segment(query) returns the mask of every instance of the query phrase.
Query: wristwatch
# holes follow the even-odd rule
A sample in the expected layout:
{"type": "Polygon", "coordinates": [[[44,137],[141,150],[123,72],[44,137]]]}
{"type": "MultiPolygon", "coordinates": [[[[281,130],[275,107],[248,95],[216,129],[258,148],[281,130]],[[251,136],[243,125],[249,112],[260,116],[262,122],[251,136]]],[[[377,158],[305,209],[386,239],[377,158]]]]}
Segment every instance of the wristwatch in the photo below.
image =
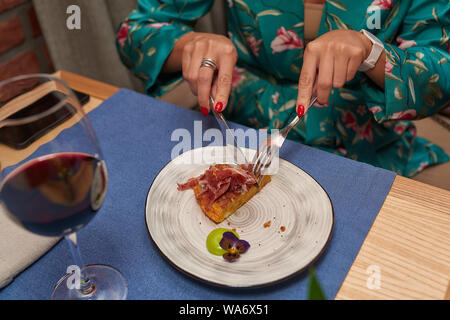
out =
{"type": "Polygon", "coordinates": [[[366,59],[367,60],[363,61],[358,70],[363,72],[374,68],[378,60],[384,49],[384,46],[382,42],[375,36],[371,33],[363,29],[360,32],[364,34],[372,43],[372,49],[369,55],[366,59]]]}

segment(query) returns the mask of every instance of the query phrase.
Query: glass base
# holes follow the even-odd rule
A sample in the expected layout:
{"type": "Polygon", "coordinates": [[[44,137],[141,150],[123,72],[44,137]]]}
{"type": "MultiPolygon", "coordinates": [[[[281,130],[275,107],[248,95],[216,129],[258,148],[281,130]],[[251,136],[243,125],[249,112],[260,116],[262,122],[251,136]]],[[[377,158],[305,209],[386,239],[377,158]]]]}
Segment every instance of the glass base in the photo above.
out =
{"type": "Polygon", "coordinates": [[[103,265],[87,265],[80,270],[87,276],[92,284],[92,287],[89,293],[83,293],[82,289],[75,288],[76,277],[75,273],[67,274],[59,280],[51,296],[51,300],[126,300],[128,290],[126,281],[122,274],[117,270],[109,266],[103,265]]]}

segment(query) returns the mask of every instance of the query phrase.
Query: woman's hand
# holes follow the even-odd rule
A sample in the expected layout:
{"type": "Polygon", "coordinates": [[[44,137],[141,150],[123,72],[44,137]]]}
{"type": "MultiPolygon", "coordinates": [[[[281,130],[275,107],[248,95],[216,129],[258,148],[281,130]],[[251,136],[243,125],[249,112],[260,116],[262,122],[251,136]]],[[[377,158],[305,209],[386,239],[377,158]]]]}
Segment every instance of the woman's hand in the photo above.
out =
{"type": "Polygon", "coordinates": [[[224,36],[215,34],[191,32],[181,37],[177,42],[163,69],[166,72],[182,70],[183,77],[187,80],[193,93],[198,97],[198,101],[202,112],[205,117],[209,112],[210,93],[212,94],[216,102],[215,109],[219,112],[223,111],[227,104],[231,88],[233,71],[238,57],[236,49],[230,39],[224,36]],[[202,60],[206,58],[214,60],[217,66],[217,76],[213,83],[215,71],[208,67],[200,67],[202,60]]]}
{"type": "MultiPolygon", "coordinates": [[[[343,87],[346,82],[353,79],[360,66],[370,53],[372,46],[372,42],[360,32],[349,30],[337,30],[326,33],[308,44],[305,50],[303,60],[303,65],[300,76],[299,81],[297,104],[297,113],[300,117],[305,114],[309,105],[312,94],[316,92],[319,104],[327,104],[330,93],[332,87],[337,88],[343,87]]],[[[384,65],[382,69],[384,75],[384,65]]]]}

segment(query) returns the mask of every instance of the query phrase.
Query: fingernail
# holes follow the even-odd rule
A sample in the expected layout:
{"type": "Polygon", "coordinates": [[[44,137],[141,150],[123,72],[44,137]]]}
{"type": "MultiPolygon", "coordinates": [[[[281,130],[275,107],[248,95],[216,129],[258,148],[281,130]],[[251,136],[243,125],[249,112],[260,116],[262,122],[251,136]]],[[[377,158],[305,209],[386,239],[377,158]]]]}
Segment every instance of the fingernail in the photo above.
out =
{"type": "Polygon", "coordinates": [[[301,104],[300,103],[297,107],[297,114],[299,118],[303,117],[303,116],[305,112],[305,107],[301,104]]]}
{"type": "Polygon", "coordinates": [[[221,112],[223,108],[223,104],[222,102],[218,102],[215,106],[215,110],[218,112],[221,112]]]}
{"type": "Polygon", "coordinates": [[[200,107],[201,112],[205,118],[208,114],[209,112],[209,109],[205,107],[200,107]]]}

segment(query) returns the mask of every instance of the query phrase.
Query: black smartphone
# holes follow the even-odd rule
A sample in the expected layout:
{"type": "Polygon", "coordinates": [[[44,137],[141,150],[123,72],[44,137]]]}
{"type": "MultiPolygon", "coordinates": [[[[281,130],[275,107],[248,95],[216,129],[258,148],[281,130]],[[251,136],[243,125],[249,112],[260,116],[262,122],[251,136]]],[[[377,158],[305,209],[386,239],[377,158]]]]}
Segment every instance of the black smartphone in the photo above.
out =
{"type": "MultiPolygon", "coordinates": [[[[70,118],[74,114],[67,108],[61,108],[61,109],[36,121],[26,124],[20,126],[8,127],[7,126],[0,128],[0,142],[15,149],[23,149],[45,134],[50,130],[70,118]]],[[[46,95],[20,111],[9,117],[10,120],[23,118],[44,112],[54,106],[61,101],[62,93],[57,91],[52,91],[46,95]]],[[[74,92],[82,106],[89,102],[90,96],[86,94],[76,91],[74,92]]]]}

